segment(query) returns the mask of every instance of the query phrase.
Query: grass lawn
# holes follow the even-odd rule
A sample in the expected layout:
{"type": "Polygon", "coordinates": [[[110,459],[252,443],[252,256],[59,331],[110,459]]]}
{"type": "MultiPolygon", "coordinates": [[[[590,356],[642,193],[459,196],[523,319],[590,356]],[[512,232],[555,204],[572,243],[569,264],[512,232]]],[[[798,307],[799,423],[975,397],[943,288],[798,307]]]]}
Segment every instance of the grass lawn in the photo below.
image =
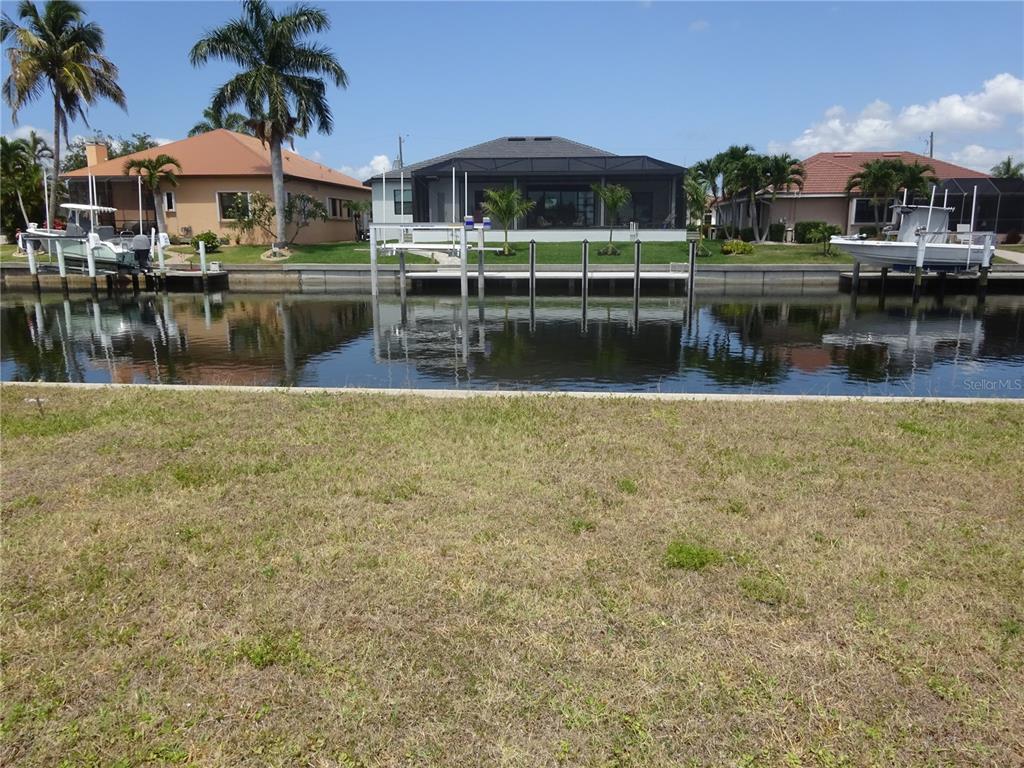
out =
{"type": "Polygon", "coordinates": [[[1012,251],[1019,253],[1024,253],[1024,244],[1017,244],[1013,245],[1002,245],[998,246],[1000,249],[1012,251]]]}
{"type": "MultiPolygon", "coordinates": [[[[720,241],[706,241],[712,256],[700,259],[700,263],[772,264],[779,263],[847,263],[851,261],[846,255],[834,250],[831,256],[823,255],[821,245],[788,245],[769,243],[755,245],[754,254],[741,256],[722,256],[720,241]]],[[[288,262],[293,264],[314,263],[369,263],[369,247],[367,243],[342,243],[295,246],[293,255],[288,262]]],[[[552,264],[579,263],[581,259],[581,242],[537,243],[538,262],[552,264]]],[[[687,258],[686,245],[680,242],[650,242],[643,245],[643,260],[647,263],[685,262],[687,258]]],[[[227,246],[210,255],[210,259],[230,264],[267,263],[260,260],[261,254],[267,250],[265,246],[227,246]]],[[[595,241],[591,246],[591,263],[632,263],[632,246],[628,243],[618,243],[620,256],[602,256],[597,253],[607,242],[595,241]]],[[[518,242],[515,255],[505,257],[490,252],[485,256],[488,264],[528,263],[528,245],[518,242]]],[[[409,255],[408,263],[431,263],[429,258],[409,255]]],[[[171,250],[192,255],[192,249],[187,246],[173,246],[171,250]]],[[[491,236],[487,245],[500,245],[500,234],[491,236]]],[[[381,256],[381,263],[396,263],[398,258],[381,256]]],[[[475,255],[471,251],[470,258],[475,260],[475,255]]]]}
{"type": "Polygon", "coordinates": [[[1024,703],[1024,408],[1000,404],[682,403],[544,398],[446,400],[343,395],[35,389],[1,387],[3,722],[0,762],[11,765],[622,766],[726,766],[1011,765],[1019,763],[1024,703]]]}

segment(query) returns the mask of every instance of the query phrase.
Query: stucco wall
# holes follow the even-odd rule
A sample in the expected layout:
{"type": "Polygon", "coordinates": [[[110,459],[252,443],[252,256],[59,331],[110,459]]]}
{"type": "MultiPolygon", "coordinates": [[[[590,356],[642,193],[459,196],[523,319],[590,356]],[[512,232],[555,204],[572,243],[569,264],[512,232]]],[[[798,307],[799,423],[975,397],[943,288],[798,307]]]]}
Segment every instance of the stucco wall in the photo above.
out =
{"type": "Polygon", "coordinates": [[[809,197],[777,198],[771,208],[769,216],[772,223],[778,222],[781,218],[785,218],[787,227],[791,228],[794,223],[804,221],[822,221],[839,227],[843,232],[847,232],[849,212],[849,201],[847,197],[809,197]]]}
{"type": "MultiPolygon", "coordinates": [[[[191,227],[192,234],[209,230],[233,238],[237,232],[218,216],[217,196],[218,192],[262,192],[269,196],[273,195],[270,177],[236,177],[180,177],[178,187],[167,187],[175,196],[175,210],[165,212],[168,233],[183,236],[182,228],[191,227]]],[[[303,243],[350,241],[356,238],[355,222],[351,220],[330,219],[326,221],[315,221],[302,230],[296,242],[303,243]]],[[[285,186],[287,192],[308,194],[327,205],[327,197],[334,197],[346,200],[369,199],[369,191],[355,189],[302,180],[288,179],[285,186]]],[[[134,181],[124,183],[111,183],[112,205],[119,208],[118,218],[137,220],[137,190],[134,181]]],[[[151,209],[151,195],[147,194],[143,209],[151,209]]],[[[260,243],[267,239],[261,232],[254,238],[260,243]]],[[[293,229],[290,225],[287,232],[290,238],[293,229]]]]}

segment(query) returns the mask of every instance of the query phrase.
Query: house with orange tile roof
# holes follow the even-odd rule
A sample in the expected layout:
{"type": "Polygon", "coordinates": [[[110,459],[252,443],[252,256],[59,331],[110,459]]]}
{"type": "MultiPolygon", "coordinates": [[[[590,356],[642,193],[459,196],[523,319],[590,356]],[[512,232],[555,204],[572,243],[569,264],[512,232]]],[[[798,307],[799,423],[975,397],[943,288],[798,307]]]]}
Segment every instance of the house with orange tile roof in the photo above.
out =
{"type": "MultiPolygon", "coordinates": [[[[782,224],[790,237],[795,224],[804,221],[822,221],[838,227],[844,234],[858,234],[861,228],[872,226],[875,221],[873,202],[859,194],[859,190],[846,191],[847,180],[860,170],[865,162],[881,159],[901,160],[908,164],[929,164],[942,185],[948,184],[956,190],[951,205],[964,207],[964,196],[959,190],[980,183],[988,193],[988,175],[980,172],[908,151],[886,152],[820,152],[803,161],[805,173],[803,189],[779,190],[772,202],[770,190],[761,190],[757,198],[758,220],[763,230],[768,223],[782,224]]],[[[747,227],[749,219],[749,201],[745,193],[715,202],[716,223],[721,227],[747,227]]],[[[958,209],[950,218],[951,226],[960,221],[964,211],[958,209]]],[[[970,202],[966,201],[968,218],[970,202]]],[[[939,196],[944,192],[940,185],[939,196]]]]}
{"type": "MultiPolygon", "coordinates": [[[[247,202],[253,193],[262,192],[273,198],[269,149],[255,137],[219,129],[111,160],[104,144],[87,145],[87,166],[62,175],[68,183],[71,202],[88,203],[88,180],[91,175],[96,181],[97,205],[115,208],[115,213],[101,214],[98,224],[112,226],[118,231],[139,229],[139,179],[124,174],[125,161],[168,154],[181,164],[177,185],[159,189],[168,233],[185,238],[207,230],[234,239],[238,231],[232,227],[232,209],[239,200],[247,202]]],[[[283,160],[286,195],[307,194],[323,203],[328,213],[327,221],[315,220],[302,229],[296,243],[351,241],[357,238],[357,222],[349,207],[351,201],[370,200],[370,190],[359,181],[285,149],[283,160]]],[[[156,226],[154,196],[143,186],[142,203],[142,232],[156,226]]],[[[269,241],[262,233],[255,233],[256,242],[269,241]]]]}

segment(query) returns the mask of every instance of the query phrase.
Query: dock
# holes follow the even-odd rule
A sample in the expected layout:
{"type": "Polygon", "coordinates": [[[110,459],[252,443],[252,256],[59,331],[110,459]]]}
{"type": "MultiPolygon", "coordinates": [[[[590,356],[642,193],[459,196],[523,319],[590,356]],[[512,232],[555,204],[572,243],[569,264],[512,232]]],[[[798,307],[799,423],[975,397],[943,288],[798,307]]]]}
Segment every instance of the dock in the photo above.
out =
{"type": "MultiPolygon", "coordinates": [[[[915,275],[913,271],[866,272],[862,271],[857,278],[856,293],[878,295],[888,294],[897,295],[913,295],[915,275]]],[[[932,295],[962,295],[979,293],[979,272],[942,273],[928,272],[922,275],[921,293],[932,295]]],[[[1000,265],[988,274],[986,292],[996,294],[1024,294],[1024,268],[1013,265],[1000,265]]],[[[854,292],[854,272],[844,271],[839,274],[839,291],[850,293],[854,292]]]]}
{"type": "Polygon", "coordinates": [[[55,270],[44,267],[39,268],[37,275],[32,275],[25,266],[10,267],[5,265],[0,271],[0,285],[5,290],[31,290],[63,292],[82,292],[99,291],[110,292],[135,290],[201,293],[205,291],[226,289],[230,281],[226,270],[207,271],[204,275],[200,270],[169,270],[137,273],[101,271],[94,277],[79,273],[70,273],[63,277],[55,270]]]}

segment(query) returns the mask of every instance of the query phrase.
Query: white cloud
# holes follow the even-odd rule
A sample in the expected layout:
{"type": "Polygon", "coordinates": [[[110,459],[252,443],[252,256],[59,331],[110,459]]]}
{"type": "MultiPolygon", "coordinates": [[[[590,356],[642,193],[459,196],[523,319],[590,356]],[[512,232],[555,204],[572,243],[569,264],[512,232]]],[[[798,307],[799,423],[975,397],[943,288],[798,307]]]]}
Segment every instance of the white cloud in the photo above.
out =
{"type": "Polygon", "coordinates": [[[392,160],[386,155],[380,154],[374,156],[367,164],[357,167],[346,165],[337,169],[342,173],[361,181],[390,170],[392,169],[392,160]]]}
{"type": "Polygon", "coordinates": [[[159,137],[154,137],[154,141],[160,146],[162,146],[171,143],[176,140],[167,138],[159,137]]]}
{"type": "Polygon", "coordinates": [[[1008,149],[990,148],[975,144],[969,144],[958,150],[942,155],[942,159],[947,159],[957,164],[980,171],[987,172],[994,166],[1008,156],[1012,156],[1018,160],[1024,158],[1024,148],[1008,149]]]}
{"type": "Polygon", "coordinates": [[[309,156],[313,161],[317,162],[321,162],[323,158],[322,153],[318,150],[314,150],[309,156]]]}
{"type": "Polygon", "coordinates": [[[710,21],[699,19],[690,22],[688,26],[689,31],[694,32],[703,32],[708,30],[711,26],[710,21]]]}
{"type": "MultiPolygon", "coordinates": [[[[31,133],[34,132],[40,136],[45,138],[47,134],[37,127],[29,125],[19,125],[11,131],[3,135],[9,139],[28,139],[31,133]]],[[[48,141],[48,143],[52,142],[52,134],[48,141]]]]}
{"type": "Polygon", "coordinates": [[[772,142],[773,151],[789,151],[804,157],[821,151],[891,149],[910,140],[915,141],[928,131],[936,130],[948,135],[991,131],[1002,127],[1005,117],[1024,113],[1024,80],[1004,72],[984,82],[980,91],[964,95],[951,94],[923,104],[908,105],[894,115],[892,107],[884,101],[877,100],[867,105],[853,118],[839,105],[826,110],[821,121],[813,124],[790,142],[772,142]]]}

